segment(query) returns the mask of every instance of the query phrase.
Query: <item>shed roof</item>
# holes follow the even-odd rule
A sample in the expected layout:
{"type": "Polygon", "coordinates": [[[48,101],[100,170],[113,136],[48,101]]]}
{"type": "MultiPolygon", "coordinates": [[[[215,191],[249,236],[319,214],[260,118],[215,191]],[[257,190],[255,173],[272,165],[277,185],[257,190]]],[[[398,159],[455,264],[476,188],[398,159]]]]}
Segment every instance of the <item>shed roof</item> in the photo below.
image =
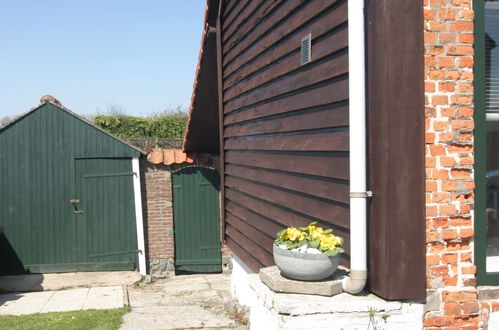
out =
{"type": "Polygon", "coordinates": [[[201,44],[192,95],[190,109],[184,136],[183,149],[187,152],[202,152],[215,153],[219,152],[219,130],[217,64],[216,20],[218,14],[219,0],[207,0],[207,5],[205,10],[204,27],[201,40],[201,44]]]}
{"type": "Polygon", "coordinates": [[[42,96],[41,103],[22,114],[16,117],[0,129],[0,135],[2,133],[34,112],[42,108],[47,104],[51,104],[64,112],[72,116],[90,126],[98,130],[107,135],[118,142],[126,146],[136,152],[138,152],[142,155],[146,155],[146,153],[138,148],[124,141],[110,133],[98,126],[97,126],[90,121],[83,117],[73,112],[67,108],[62,105],[58,100],[52,97],[50,98],[45,98],[45,96],[42,96]]]}

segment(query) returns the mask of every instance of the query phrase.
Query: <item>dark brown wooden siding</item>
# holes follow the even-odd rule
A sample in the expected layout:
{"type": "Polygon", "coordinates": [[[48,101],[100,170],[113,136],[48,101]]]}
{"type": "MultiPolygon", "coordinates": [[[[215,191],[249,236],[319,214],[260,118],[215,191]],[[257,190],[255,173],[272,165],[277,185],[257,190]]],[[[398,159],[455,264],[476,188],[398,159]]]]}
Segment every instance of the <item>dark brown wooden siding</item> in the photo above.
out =
{"type": "Polygon", "coordinates": [[[219,76],[223,77],[221,100],[223,117],[222,125],[225,210],[225,237],[228,246],[254,270],[273,264],[272,246],[275,233],[287,225],[301,226],[317,220],[320,225],[333,228],[336,234],[343,236],[346,242],[346,253],[342,263],[349,264],[349,217],[348,98],[347,1],[324,0],[304,1],[230,0],[222,4],[219,51],[222,55],[219,76]],[[300,39],[310,33],[312,37],[312,63],[300,66],[300,39]]]}
{"type": "Polygon", "coordinates": [[[370,188],[374,193],[369,212],[370,220],[369,233],[370,237],[369,276],[370,291],[389,299],[425,298],[425,204],[424,139],[423,30],[422,7],[420,1],[408,0],[368,0],[367,13],[368,118],[369,164],[369,176],[370,188]]]}

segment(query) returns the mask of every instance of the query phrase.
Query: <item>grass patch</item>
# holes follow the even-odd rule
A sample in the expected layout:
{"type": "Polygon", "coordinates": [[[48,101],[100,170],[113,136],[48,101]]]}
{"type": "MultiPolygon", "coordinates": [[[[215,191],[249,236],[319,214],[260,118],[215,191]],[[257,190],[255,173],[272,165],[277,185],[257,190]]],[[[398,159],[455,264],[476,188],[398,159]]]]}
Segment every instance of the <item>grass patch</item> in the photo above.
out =
{"type": "Polygon", "coordinates": [[[122,323],[122,317],[132,309],[129,307],[119,309],[103,310],[90,310],[66,312],[57,312],[16,316],[8,315],[4,316],[0,316],[0,329],[24,330],[29,329],[59,329],[63,330],[84,329],[100,329],[104,330],[113,329],[118,329],[122,323]]]}

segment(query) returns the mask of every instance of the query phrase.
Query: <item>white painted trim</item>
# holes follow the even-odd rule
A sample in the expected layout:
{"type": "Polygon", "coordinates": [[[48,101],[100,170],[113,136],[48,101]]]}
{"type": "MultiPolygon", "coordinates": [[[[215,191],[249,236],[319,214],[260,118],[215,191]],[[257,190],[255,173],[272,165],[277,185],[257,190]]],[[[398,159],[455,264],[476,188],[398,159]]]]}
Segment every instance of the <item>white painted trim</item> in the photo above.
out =
{"type": "Polygon", "coordinates": [[[138,157],[134,157],[132,160],[133,182],[134,194],[135,208],[136,222],[137,242],[139,267],[139,271],[141,275],[146,275],[145,245],[143,220],[142,205],[141,189],[140,182],[140,170],[139,161],[138,157]]]}

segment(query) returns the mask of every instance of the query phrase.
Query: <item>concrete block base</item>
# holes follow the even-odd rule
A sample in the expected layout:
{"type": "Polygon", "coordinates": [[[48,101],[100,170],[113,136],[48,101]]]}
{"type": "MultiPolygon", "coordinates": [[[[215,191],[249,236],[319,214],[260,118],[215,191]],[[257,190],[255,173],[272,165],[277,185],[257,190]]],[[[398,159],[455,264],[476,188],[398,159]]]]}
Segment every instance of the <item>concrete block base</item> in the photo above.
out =
{"type": "Polygon", "coordinates": [[[320,281],[315,281],[311,282],[299,281],[294,280],[283,277],[277,266],[262,268],[259,273],[260,280],[275,292],[292,293],[315,295],[332,296],[342,293],[342,280],[346,274],[346,272],[342,270],[337,270],[331,279],[320,281]]]}

